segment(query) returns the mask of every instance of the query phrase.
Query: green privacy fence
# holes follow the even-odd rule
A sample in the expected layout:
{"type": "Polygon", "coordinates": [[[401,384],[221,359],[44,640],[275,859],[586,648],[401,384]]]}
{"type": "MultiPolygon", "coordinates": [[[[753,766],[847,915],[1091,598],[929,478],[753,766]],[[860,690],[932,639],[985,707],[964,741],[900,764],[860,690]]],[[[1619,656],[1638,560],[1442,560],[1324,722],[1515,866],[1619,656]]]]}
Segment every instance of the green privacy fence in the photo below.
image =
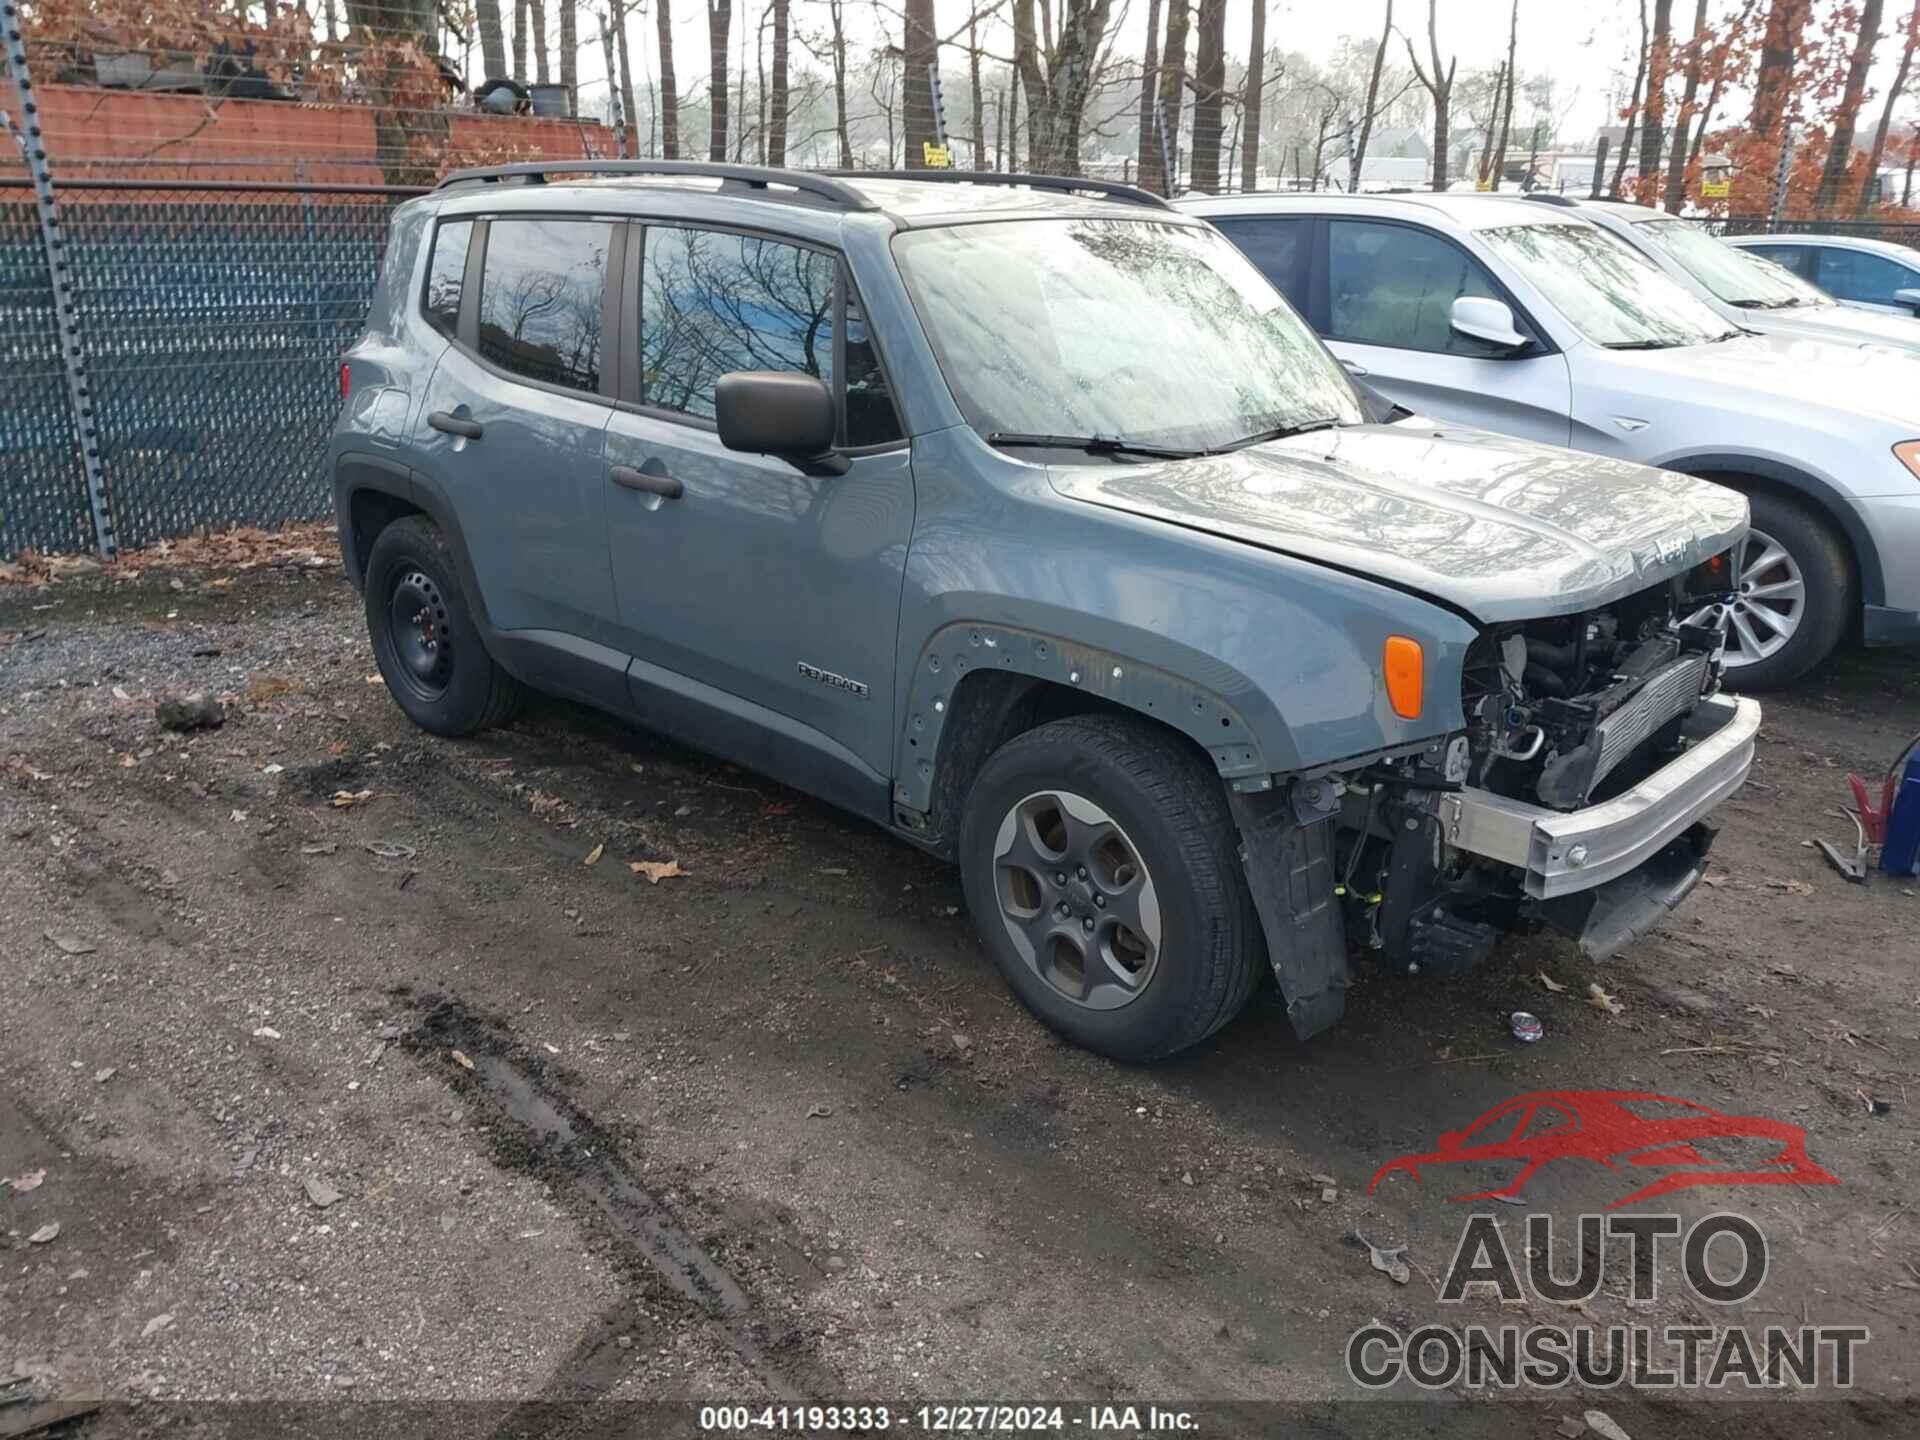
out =
{"type": "Polygon", "coordinates": [[[137,546],[205,526],[268,525],[323,516],[331,507],[322,454],[339,405],[338,363],[362,323],[378,269],[392,206],[416,191],[374,186],[320,186],[85,179],[57,182],[58,239],[50,246],[39,223],[30,179],[0,177],[0,532],[0,557],[28,548],[49,552],[137,546]],[[96,527],[89,500],[85,444],[95,447],[107,523],[96,527]],[[73,335],[65,353],[53,301],[56,274],[65,285],[73,335]],[[68,366],[83,375],[82,400],[70,397],[68,366]]]}

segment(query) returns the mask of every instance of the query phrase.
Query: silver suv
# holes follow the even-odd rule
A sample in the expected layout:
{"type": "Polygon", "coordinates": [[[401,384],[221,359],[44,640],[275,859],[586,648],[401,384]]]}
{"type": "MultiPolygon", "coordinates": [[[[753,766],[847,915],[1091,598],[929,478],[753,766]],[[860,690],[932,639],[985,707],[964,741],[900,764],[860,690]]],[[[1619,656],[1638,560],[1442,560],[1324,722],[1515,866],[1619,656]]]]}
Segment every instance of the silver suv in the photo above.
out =
{"type": "Polygon", "coordinates": [[[1421,414],[1714,479],[1750,496],[1754,528],[1732,601],[1695,618],[1725,625],[1732,682],[1756,690],[1793,681],[1831,652],[1855,624],[1869,645],[1920,642],[1920,358],[1757,334],[1728,319],[1624,242],[1568,210],[1494,196],[1257,195],[1187,200],[1183,207],[1214,222],[1276,283],[1352,372],[1389,398],[1421,414]]]}
{"type": "Polygon", "coordinates": [[[1904,316],[1920,316],[1920,250],[1892,242],[1858,236],[1803,234],[1765,234],[1731,237],[1729,243],[1780,264],[1849,305],[1904,316]]]}

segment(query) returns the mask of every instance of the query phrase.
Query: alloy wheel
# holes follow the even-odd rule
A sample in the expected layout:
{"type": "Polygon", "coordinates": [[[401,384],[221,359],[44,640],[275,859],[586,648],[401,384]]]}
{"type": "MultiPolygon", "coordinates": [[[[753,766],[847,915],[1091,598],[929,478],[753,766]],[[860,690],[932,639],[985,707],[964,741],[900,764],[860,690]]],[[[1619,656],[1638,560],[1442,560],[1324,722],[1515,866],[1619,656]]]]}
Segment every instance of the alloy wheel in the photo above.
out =
{"type": "Polygon", "coordinates": [[[1003,923],[1016,951],[1038,976],[1067,1000],[1095,1011],[1121,1008],[1143,993],[1157,968],[1162,946],[1162,919],[1157,891],[1138,850],[1121,826],[1101,807],[1082,796],[1061,789],[1033,793],[1012,806],[999,826],[994,849],[994,891],[1003,923]]]}
{"type": "Polygon", "coordinates": [[[1729,670],[1737,670],[1774,656],[1792,640],[1806,616],[1806,585],[1802,571],[1788,550],[1772,537],[1757,529],[1750,531],[1739,558],[1736,592],[1730,602],[1707,605],[1689,617],[1689,623],[1714,626],[1723,630],[1726,637],[1724,660],[1729,670]]]}

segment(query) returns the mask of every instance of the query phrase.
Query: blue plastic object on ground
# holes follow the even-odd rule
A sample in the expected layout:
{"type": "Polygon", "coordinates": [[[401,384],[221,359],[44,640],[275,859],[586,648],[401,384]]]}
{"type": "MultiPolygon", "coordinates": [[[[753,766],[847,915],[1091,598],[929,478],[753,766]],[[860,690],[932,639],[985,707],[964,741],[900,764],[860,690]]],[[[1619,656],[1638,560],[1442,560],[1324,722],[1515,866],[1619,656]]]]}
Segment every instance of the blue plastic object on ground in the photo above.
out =
{"type": "Polygon", "coordinates": [[[1913,876],[1920,873],[1920,753],[1916,753],[1907,762],[1889,811],[1881,857],[1881,868],[1890,875],[1913,876]]]}

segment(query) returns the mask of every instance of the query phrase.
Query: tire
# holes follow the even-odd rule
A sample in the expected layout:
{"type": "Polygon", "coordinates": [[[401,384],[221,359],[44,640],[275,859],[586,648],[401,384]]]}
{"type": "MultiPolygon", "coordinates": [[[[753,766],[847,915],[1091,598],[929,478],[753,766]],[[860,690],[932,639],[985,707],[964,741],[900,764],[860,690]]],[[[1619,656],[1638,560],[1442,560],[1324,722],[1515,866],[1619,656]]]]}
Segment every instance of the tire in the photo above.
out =
{"type": "Polygon", "coordinates": [[[485,648],[444,535],[423,516],[406,516],[384,527],[375,538],[367,563],[364,590],[366,616],[375,659],[390,695],[416,725],[439,736],[463,737],[510,720],[524,701],[525,688],[497,665],[485,648]]]}
{"type": "Polygon", "coordinates": [[[1034,1015],[1070,1041],[1120,1061],[1151,1061],[1171,1056],[1216,1032],[1243,1009],[1264,971],[1265,942],[1238,855],[1238,837],[1221,780],[1182,740],[1141,719],[1101,715],[1066,718],[1021,734],[990,755],[972,784],[962,815],[959,846],[963,888],[977,932],[1011,988],[1034,1015]]]}
{"type": "Polygon", "coordinates": [[[1742,593],[1727,621],[1727,686],[1735,692],[1758,692],[1781,688],[1799,679],[1831,654],[1842,641],[1855,606],[1850,554],[1843,539],[1821,518],[1798,501],[1766,491],[1749,492],[1753,530],[1742,561],[1742,593]],[[1798,606],[1778,594],[1797,580],[1801,590],[1798,606]],[[1782,627],[1789,627],[1783,644],[1782,627]]]}

